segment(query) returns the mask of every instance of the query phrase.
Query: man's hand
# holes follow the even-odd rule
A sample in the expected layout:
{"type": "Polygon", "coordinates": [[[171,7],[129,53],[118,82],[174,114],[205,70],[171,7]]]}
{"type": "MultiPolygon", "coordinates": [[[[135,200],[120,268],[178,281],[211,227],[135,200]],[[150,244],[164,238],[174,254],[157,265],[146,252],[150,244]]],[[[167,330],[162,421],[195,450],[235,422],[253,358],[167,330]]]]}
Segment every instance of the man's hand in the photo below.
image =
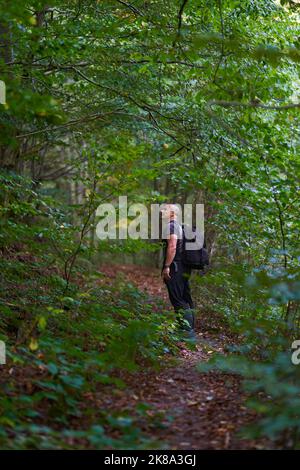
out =
{"type": "Polygon", "coordinates": [[[169,267],[165,267],[162,272],[162,276],[165,281],[167,281],[171,279],[170,274],[170,269],[169,267]]]}

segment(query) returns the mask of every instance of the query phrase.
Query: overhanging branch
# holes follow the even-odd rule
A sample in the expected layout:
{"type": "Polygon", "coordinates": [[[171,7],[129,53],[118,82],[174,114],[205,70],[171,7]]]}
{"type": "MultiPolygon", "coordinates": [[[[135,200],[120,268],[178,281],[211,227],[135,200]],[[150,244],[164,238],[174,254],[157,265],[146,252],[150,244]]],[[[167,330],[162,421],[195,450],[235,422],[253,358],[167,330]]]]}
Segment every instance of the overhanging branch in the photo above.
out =
{"type": "Polygon", "coordinates": [[[207,104],[210,106],[220,106],[228,108],[229,107],[251,108],[258,108],[274,110],[278,110],[278,111],[296,108],[300,108],[300,103],[289,103],[285,105],[279,106],[274,105],[270,105],[258,102],[254,102],[244,103],[236,101],[215,100],[213,101],[209,101],[207,104]]]}

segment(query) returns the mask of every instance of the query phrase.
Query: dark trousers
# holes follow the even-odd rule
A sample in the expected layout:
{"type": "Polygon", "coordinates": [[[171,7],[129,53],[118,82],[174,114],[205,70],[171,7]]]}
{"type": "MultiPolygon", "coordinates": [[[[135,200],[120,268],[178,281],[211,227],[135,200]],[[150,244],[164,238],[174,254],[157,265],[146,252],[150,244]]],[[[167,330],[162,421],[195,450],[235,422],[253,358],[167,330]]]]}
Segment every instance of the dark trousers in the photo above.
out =
{"type": "Polygon", "coordinates": [[[171,279],[167,281],[164,281],[168,290],[169,298],[171,303],[174,308],[175,312],[193,309],[194,305],[191,295],[189,283],[189,278],[191,274],[191,269],[185,266],[179,261],[173,261],[170,267],[170,275],[171,279]]]}

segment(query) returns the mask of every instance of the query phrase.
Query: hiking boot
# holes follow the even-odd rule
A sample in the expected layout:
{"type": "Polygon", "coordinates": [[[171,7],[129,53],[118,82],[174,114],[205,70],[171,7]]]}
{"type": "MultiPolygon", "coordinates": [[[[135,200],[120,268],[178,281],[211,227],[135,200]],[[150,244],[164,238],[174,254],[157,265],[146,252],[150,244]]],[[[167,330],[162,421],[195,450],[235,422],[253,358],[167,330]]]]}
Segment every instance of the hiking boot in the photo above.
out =
{"type": "Polygon", "coordinates": [[[183,329],[189,331],[194,331],[195,324],[195,320],[194,313],[192,310],[185,310],[187,311],[183,312],[182,319],[184,320],[183,325],[183,329]]]}
{"type": "Polygon", "coordinates": [[[195,324],[195,320],[194,313],[192,309],[187,309],[183,311],[182,310],[180,317],[178,317],[179,326],[180,328],[179,333],[182,338],[182,340],[195,340],[196,336],[194,328],[195,324]]]}
{"type": "Polygon", "coordinates": [[[182,330],[181,333],[181,337],[183,341],[189,341],[193,342],[196,341],[197,337],[195,332],[196,331],[192,329],[190,330],[182,330]]]}

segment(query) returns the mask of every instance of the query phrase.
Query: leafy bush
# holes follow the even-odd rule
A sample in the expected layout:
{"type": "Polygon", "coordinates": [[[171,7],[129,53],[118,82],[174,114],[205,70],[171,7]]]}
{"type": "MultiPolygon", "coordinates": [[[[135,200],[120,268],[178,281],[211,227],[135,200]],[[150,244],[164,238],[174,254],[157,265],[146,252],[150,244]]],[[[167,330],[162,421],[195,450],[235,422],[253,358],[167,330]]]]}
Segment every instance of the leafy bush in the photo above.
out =
{"type": "Polygon", "coordinates": [[[151,366],[158,367],[162,355],[177,349],[171,334],[175,319],[169,313],[164,315],[164,305],[155,313],[147,296],[121,278],[109,286],[102,283],[102,274],[85,272],[84,263],[74,267],[76,283],[67,282],[63,275],[64,253],[68,254],[76,242],[73,231],[65,224],[61,227],[62,214],[55,205],[55,201],[31,189],[32,182],[12,174],[2,174],[0,180],[2,187],[1,247],[3,255],[0,260],[1,273],[0,302],[0,337],[7,342],[8,363],[1,376],[0,425],[0,448],[18,449],[39,448],[101,448],[105,447],[122,448],[145,448],[150,442],[140,431],[135,417],[100,408],[96,416],[94,403],[89,404],[85,396],[98,393],[104,387],[122,389],[127,385],[119,377],[119,370],[136,371],[139,367],[151,366]],[[117,437],[110,437],[110,433],[117,433],[117,437]]]}
{"type": "Polygon", "coordinates": [[[262,267],[256,270],[251,277],[244,277],[245,286],[247,290],[243,297],[239,297],[243,306],[248,305],[251,298],[253,303],[248,312],[243,308],[237,309],[231,316],[229,307],[230,298],[223,297],[222,312],[230,323],[232,331],[236,333],[235,344],[228,348],[229,354],[225,356],[216,356],[205,364],[199,364],[198,369],[202,372],[218,370],[242,375],[244,387],[248,395],[247,405],[260,416],[259,420],[242,431],[243,437],[267,437],[275,442],[277,446],[284,448],[300,448],[300,416],[299,412],[300,398],[300,367],[292,363],[292,344],[294,339],[299,339],[297,303],[291,305],[286,316],[287,302],[294,302],[298,300],[298,290],[294,288],[299,276],[297,268],[293,268],[289,271],[262,267]],[[261,301],[264,297],[269,299],[269,304],[263,311],[261,301]],[[263,293],[259,298],[258,292],[263,293]]]}

